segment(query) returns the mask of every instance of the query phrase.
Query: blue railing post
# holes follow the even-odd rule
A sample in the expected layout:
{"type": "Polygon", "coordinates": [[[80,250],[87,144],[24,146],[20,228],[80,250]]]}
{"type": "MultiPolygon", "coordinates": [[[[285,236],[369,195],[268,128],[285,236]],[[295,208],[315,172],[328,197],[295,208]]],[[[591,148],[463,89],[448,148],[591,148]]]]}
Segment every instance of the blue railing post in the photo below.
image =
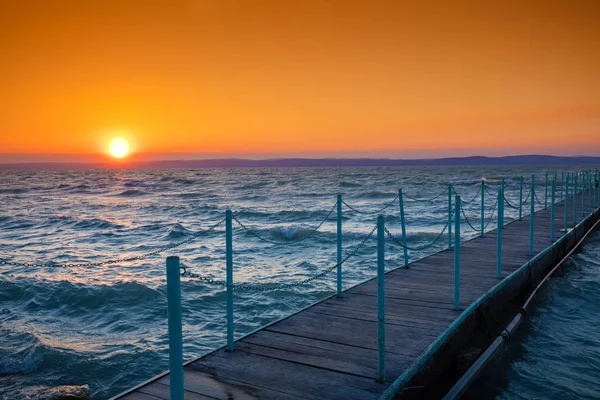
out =
{"type": "Polygon", "coordinates": [[[342,264],[341,266],[342,258],[342,200],[342,195],[338,193],[337,200],[337,249],[337,255],[336,259],[337,263],[337,297],[342,297],[342,264]]]}
{"type": "Polygon", "coordinates": [[[452,185],[450,182],[448,185],[448,249],[452,249],[452,185]]]}
{"type": "Polygon", "coordinates": [[[529,256],[533,256],[534,250],[534,234],[535,212],[535,175],[532,175],[531,186],[531,191],[530,214],[530,235],[529,256]]]}
{"type": "Polygon", "coordinates": [[[385,382],[386,378],[385,351],[385,237],[384,216],[378,216],[377,223],[377,294],[378,292],[377,299],[378,304],[377,308],[378,316],[378,334],[377,341],[378,357],[377,382],[381,383],[385,382]]]}
{"type": "Polygon", "coordinates": [[[591,212],[592,209],[592,184],[591,186],[592,176],[591,171],[589,171],[588,174],[588,207],[591,212]]]}
{"type": "Polygon", "coordinates": [[[564,211],[564,229],[565,233],[568,232],[568,224],[569,198],[569,183],[570,185],[569,178],[569,174],[566,175],[565,190],[564,211]]]}
{"type": "Polygon", "coordinates": [[[485,181],[482,180],[481,185],[481,227],[480,225],[481,232],[480,236],[484,238],[485,221],[484,223],[485,217],[484,218],[485,199],[485,189],[484,184],[485,186],[485,181]]]}
{"type": "Polygon", "coordinates": [[[561,186],[560,199],[561,203],[563,199],[564,187],[565,182],[564,175],[564,170],[561,175],[561,186]]]}
{"type": "Polygon", "coordinates": [[[544,209],[547,209],[548,203],[548,172],[546,172],[545,179],[545,202],[544,209]]]}
{"type": "Polygon", "coordinates": [[[520,185],[519,204],[519,220],[522,220],[522,214],[523,196],[523,176],[521,176],[520,179],[520,185]]]}
{"type": "Polygon", "coordinates": [[[181,293],[180,280],[180,262],[179,257],[171,256],[166,258],[167,288],[167,297],[169,354],[169,360],[170,398],[174,400],[184,400],[183,354],[182,331],[181,293]]]}
{"type": "Polygon", "coordinates": [[[585,217],[585,193],[586,177],[585,172],[584,170],[581,174],[581,218],[585,217]]]}
{"type": "Polygon", "coordinates": [[[232,233],[232,214],[231,210],[226,210],[226,285],[227,283],[226,291],[227,313],[227,350],[231,352],[234,351],[234,334],[233,311],[233,256],[232,233]]]}
{"type": "Polygon", "coordinates": [[[552,183],[551,204],[551,241],[554,242],[555,240],[555,206],[556,184],[556,180],[553,180],[552,183]]]}
{"type": "Polygon", "coordinates": [[[399,189],[399,200],[400,210],[401,222],[402,240],[403,248],[404,262],[404,266],[407,267],[409,262],[408,258],[407,239],[406,233],[405,216],[404,212],[403,193],[402,189],[399,189]]]}
{"type": "Polygon", "coordinates": [[[460,233],[460,225],[461,221],[460,216],[461,198],[457,195],[455,199],[455,232],[454,255],[454,309],[459,311],[460,307],[460,240],[461,242],[460,233]]]}
{"type": "Polygon", "coordinates": [[[575,226],[577,223],[577,201],[578,183],[578,173],[574,173],[574,180],[573,185],[574,183],[573,198],[573,222],[575,226]]]}
{"type": "Polygon", "coordinates": [[[498,193],[498,206],[497,241],[497,262],[496,277],[501,280],[502,274],[502,237],[504,221],[504,201],[503,184],[498,193]]]}

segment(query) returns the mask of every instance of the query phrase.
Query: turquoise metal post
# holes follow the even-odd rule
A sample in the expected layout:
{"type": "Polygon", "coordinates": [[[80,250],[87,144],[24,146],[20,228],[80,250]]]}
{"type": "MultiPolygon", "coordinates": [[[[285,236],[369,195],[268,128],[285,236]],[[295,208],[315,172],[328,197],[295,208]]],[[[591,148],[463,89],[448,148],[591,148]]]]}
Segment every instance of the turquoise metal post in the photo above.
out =
{"type": "Polygon", "coordinates": [[[588,207],[590,210],[591,212],[592,208],[592,184],[591,186],[592,176],[591,171],[589,171],[588,174],[588,207]]]}
{"type": "Polygon", "coordinates": [[[573,220],[574,226],[577,222],[577,201],[578,183],[578,174],[574,172],[574,178],[573,185],[574,183],[573,198],[573,220]]]}
{"type": "Polygon", "coordinates": [[[448,249],[452,249],[452,185],[450,182],[448,185],[448,249]]]}
{"type": "Polygon", "coordinates": [[[544,209],[547,209],[548,203],[548,172],[546,172],[545,181],[545,204],[544,209]]]}
{"type": "Polygon", "coordinates": [[[378,292],[377,299],[378,305],[377,309],[378,313],[378,334],[377,341],[378,357],[377,382],[381,383],[385,382],[386,378],[385,351],[385,237],[384,216],[378,216],[377,223],[377,286],[378,292]]]}
{"type": "Polygon", "coordinates": [[[167,298],[168,302],[167,306],[168,316],[169,364],[170,394],[170,398],[174,400],[184,400],[183,361],[182,324],[181,299],[180,276],[180,262],[179,257],[171,256],[166,258],[167,288],[167,298]]]}
{"type": "Polygon", "coordinates": [[[497,273],[496,275],[498,279],[501,279],[502,273],[502,238],[504,219],[504,201],[503,184],[498,193],[498,215],[497,238],[497,273]]]}
{"type": "Polygon", "coordinates": [[[481,232],[480,236],[484,238],[484,230],[485,226],[484,217],[485,194],[485,189],[484,187],[485,183],[482,179],[481,188],[481,227],[480,225],[481,232]]]}
{"type": "Polygon", "coordinates": [[[521,176],[520,179],[520,186],[519,205],[519,220],[522,220],[522,214],[523,196],[523,176],[521,176]]]}
{"type": "Polygon", "coordinates": [[[561,186],[560,199],[561,203],[563,199],[564,187],[565,180],[564,177],[564,170],[561,175],[561,186]]]}
{"type": "Polygon", "coordinates": [[[553,180],[552,183],[551,204],[551,241],[554,242],[555,240],[555,204],[556,184],[556,180],[553,180]]]}
{"type": "Polygon", "coordinates": [[[530,208],[530,233],[529,237],[530,241],[529,250],[529,256],[533,256],[534,250],[534,235],[535,213],[535,203],[534,199],[535,191],[535,177],[536,176],[532,175],[531,186],[531,197],[530,208]]]}
{"type": "Polygon", "coordinates": [[[460,225],[461,221],[460,216],[461,198],[457,194],[455,201],[455,232],[454,255],[454,309],[459,311],[460,307],[460,239],[460,225]]]}
{"type": "Polygon", "coordinates": [[[337,198],[337,256],[336,260],[337,264],[337,297],[341,297],[342,295],[342,239],[342,195],[338,193],[337,198]]]}
{"type": "Polygon", "coordinates": [[[234,337],[233,314],[233,257],[232,234],[232,214],[231,210],[226,210],[226,282],[227,286],[226,291],[227,313],[227,350],[231,352],[234,351],[234,337]]]}
{"type": "Polygon", "coordinates": [[[581,213],[582,219],[585,215],[585,193],[587,181],[586,180],[586,175],[585,170],[582,174],[581,196],[581,213]]]}
{"type": "Polygon", "coordinates": [[[407,242],[406,229],[404,212],[403,195],[402,189],[399,189],[399,195],[400,213],[401,219],[402,241],[403,246],[404,264],[406,268],[408,265],[408,255],[407,242]]]}
{"type": "Polygon", "coordinates": [[[565,185],[565,190],[564,211],[564,229],[565,233],[568,232],[568,219],[569,203],[568,199],[569,195],[569,174],[567,174],[566,179],[565,185]]]}

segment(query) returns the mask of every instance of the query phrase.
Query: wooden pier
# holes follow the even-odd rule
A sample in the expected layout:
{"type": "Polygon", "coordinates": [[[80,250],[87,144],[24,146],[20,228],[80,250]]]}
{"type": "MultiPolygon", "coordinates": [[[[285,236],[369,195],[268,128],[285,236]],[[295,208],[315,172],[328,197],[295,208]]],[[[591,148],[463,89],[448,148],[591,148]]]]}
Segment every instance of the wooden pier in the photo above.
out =
{"type": "MultiPolygon", "coordinates": [[[[448,327],[459,329],[469,319],[457,320],[461,313],[500,282],[533,258],[529,254],[530,216],[503,226],[502,280],[496,277],[497,231],[493,230],[480,237],[462,243],[460,257],[460,311],[454,310],[454,250],[444,250],[410,264],[410,268],[398,268],[387,273],[385,279],[386,382],[375,382],[378,365],[377,280],[373,279],[345,291],[341,298],[333,296],[250,335],[236,342],[234,353],[221,348],[184,366],[185,399],[376,399],[386,392],[388,398],[406,389],[405,384],[420,374],[422,380],[427,381],[427,373],[434,379],[444,368],[444,360],[433,366],[432,359],[447,357],[459,348],[460,341],[440,343],[441,339],[452,334],[448,327]],[[394,390],[388,390],[395,380],[394,390]]],[[[131,400],[169,399],[169,373],[164,373],[115,398],[131,400]]],[[[534,250],[537,254],[554,244],[550,239],[551,211],[548,203],[548,209],[535,212],[534,250]]],[[[579,235],[598,219],[600,214],[597,208],[586,210],[587,222],[566,233],[561,231],[563,226],[564,202],[555,204],[556,239],[579,235]]],[[[575,242],[564,239],[564,246],[540,260],[535,268],[545,271],[575,242]]],[[[570,226],[574,226],[572,213],[569,209],[570,226]]],[[[579,208],[579,222],[583,219],[579,208]]]]}

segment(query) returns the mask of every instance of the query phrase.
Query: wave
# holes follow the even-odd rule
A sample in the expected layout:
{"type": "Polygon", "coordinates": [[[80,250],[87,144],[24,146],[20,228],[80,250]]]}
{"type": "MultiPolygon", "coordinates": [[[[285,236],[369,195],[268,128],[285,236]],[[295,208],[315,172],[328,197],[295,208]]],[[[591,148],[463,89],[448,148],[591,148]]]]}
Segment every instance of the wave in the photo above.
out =
{"type": "Polygon", "coordinates": [[[26,355],[23,359],[17,360],[13,359],[9,359],[4,358],[0,360],[0,375],[22,374],[26,374],[35,371],[43,360],[42,356],[38,354],[32,355],[26,355]]]}
{"type": "Polygon", "coordinates": [[[166,237],[168,239],[179,239],[185,237],[193,233],[182,225],[178,223],[173,226],[173,227],[169,232],[166,237]]]}
{"type": "Polygon", "coordinates": [[[191,179],[176,179],[172,181],[174,182],[173,183],[185,185],[192,185],[196,183],[196,181],[191,179]]]}
{"type": "Polygon", "coordinates": [[[148,187],[156,187],[161,185],[153,183],[148,183],[136,181],[131,181],[133,182],[127,182],[123,185],[126,187],[139,187],[143,188],[148,187]]]}
{"type": "Polygon", "coordinates": [[[129,307],[145,303],[147,301],[153,301],[162,298],[162,294],[157,290],[140,283],[132,281],[126,282],[118,282],[112,285],[86,285],[64,281],[27,280],[28,282],[20,281],[19,283],[2,280],[0,284],[0,298],[14,301],[27,302],[26,308],[30,310],[41,309],[48,311],[59,309],[71,314],[80,315],[81,310],[85,310],[87,314],[92,310],[100,309],[106,306],[117,307],[129,307]]]}
{"type": "Polygon", "coordinates": [[[100,218],[92,218],[94,219],[79,220],[74,226],[75,228],[86,229],[113,229],[124,228],[124,226],[119,224],[114,223],[100,218]]]}
{"type": "Polygon", "coordinates": [[[137,197],[147,195],[147,193],[140,190],[130,189],[118,194],[118,196],[125,197],[137,197]]]}
{"type": "Polygon", "coordinates": [[[347,188],[362,187],[363,185],[359,183],[343,181],[341,181],[339,185],[339,186],[343,188],[347,188]]]}
{"type": "Polygon", "coordinates": [[[0,194],[24,194],[29,192],[29,190],[24,188],[10,188],[8,189],[0,189],[0,194]]]}
{"type": "Polygon", "coordinates": [[[477,184],[481,184],[481,181],[486,182],[489,180],[484,177],[480,177],[482,178],[474,179],[467,179],[455,181],[452,182],[452,185],[459,186],[472,186],[477,184]]]}

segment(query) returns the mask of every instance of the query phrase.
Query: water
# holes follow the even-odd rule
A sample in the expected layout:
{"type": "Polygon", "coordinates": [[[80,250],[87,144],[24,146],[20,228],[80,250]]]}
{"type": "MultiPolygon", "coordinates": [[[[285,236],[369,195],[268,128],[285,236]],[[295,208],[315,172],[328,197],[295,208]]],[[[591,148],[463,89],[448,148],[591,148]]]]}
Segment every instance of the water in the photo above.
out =
{"type": "MultiPolygon", "coordinates": [[[[447,183],[452,181],[465,200],[475,198],[481,178],[486,178],[489,189],[496,192],[501,177],[507,177],[507,197],[518,204],[518,175],[537,173],[538,196],[543,200],[544,168],[288,168],[280,169],[61,170],[0,172],[0,260],[64,264],[97,261],[132,256],[191,238],[193,234],[223,219],[229,206],[237,217],[260,235],[275,241],[292,242],[306,237],[334,206],[337,193],[342,192],[347,203],[365,210],[377,210],[394,198],[400,186],[410,196],[427,197],[447,191],[447,183]]],[[[224,231],[223,226],[185,246],[146,259],[106,266],[83,267],[20,267],[0,266],[0,398],[22,398],[44,387],[88,384],[95,399],[105,399],[168,369],[164,257],[177,254],[192,272],[224,280],[224,231]]],[[[272,246],[234,226],[234,272],[236,283],[294,282],[314,275],[335,263],[336,222],[334,212],[317,233],[295,246],[272,246]]],[[[222,288],[183,279],[182,283],[184,352],[187,361],[225,344],[225,296],[222,288]]],[[[235,291],[236,338],[331,294],[335,287],[334,273],[300,288],[266,293],[235,291]]],[[[447,222],[447,195],[443,195],[435,203],[405,203],[409,245],[418,246],[436,238],[447,222]]],[[[373,237],[344,267],[344,288],[375,276],[375,241],[373,237]]],[[[344,248],[347,253],[367,236],[375,225],[376,215],[358,215],[344,208],[344,248]]],[[[400,234],[398,203],[385,210],[387,227],[399,238],[400,234]]],[[[402,264],[402,251],[389,243],[387,268],[402,264]]],[[[476,223],[479,217],[479,200],[465,206],[468,216],[476,223]]],[[[448,242],[444,236],[435,248],[409,254],[413,260],[442,247],[448,242]]],[[[489,195],[486,202],[490,216],[495,202],[489,195]]],[[[507,222],[518,213],[506,207],[507,222]]],[[[463,225],[464,239],[475,234],[463,225]]]]}
{"type": "Polygon", "coordinates": [[[565,272],[553,278],[537,296],[535,313],[520,326],[515,336],[502,351],[499,357],[489,364],[477,382],[466,395],[465,399],[596,399],[600,398],[600,315],[597,308],[600,303],[600,232],[596,231],[581,250],[568,260],[565,272]]]}

